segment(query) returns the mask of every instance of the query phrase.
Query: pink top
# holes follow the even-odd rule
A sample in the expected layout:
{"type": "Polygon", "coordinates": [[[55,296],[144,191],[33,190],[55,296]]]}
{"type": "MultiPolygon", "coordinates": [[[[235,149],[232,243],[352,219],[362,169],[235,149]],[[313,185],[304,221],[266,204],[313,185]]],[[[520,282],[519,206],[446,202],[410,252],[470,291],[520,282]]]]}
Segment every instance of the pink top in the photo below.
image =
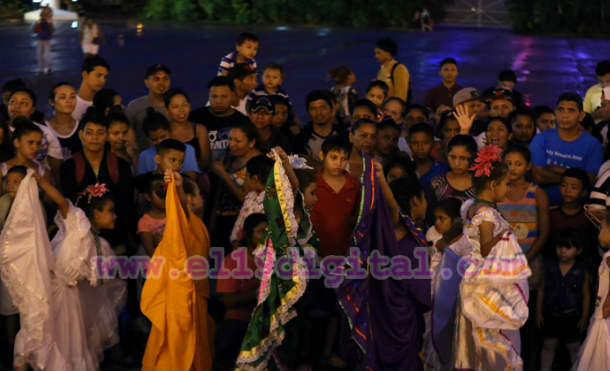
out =
{"type": "Polygon", "coordinates": [[[138,228],[137,233],[150,232],[154,234],[158,234],[162,235],[165,227],[166,222],[166,218],[158,219],[152,218],[147,212],[138,220],[138,228]]]}

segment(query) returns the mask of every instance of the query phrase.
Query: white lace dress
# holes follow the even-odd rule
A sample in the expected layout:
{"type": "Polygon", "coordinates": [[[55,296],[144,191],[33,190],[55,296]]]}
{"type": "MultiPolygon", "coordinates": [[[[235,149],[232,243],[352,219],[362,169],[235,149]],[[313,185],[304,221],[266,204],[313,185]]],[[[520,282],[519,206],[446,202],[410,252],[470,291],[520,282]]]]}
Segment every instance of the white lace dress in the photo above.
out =
{"type": "Polygon", "coordinates": [[[22,180],[0,236],[0,275],[20,316],[20,329],[15,339],[14,352],[14,365],[18,367],[28,364],[36,370],[66,370],[66,363],[58,345],[58,326],[55,320],[55,298],[53,294],[54,260],[40,203],[37,182],[32,176],[32,171],[28,170],[26,177],[22,180]]]}
{"type": "Polygon", "coordinates": [[[471,219],[467,217],[474,200],[470,199],[462,207],[462,218],[464,222],[464,234],[472,245],[471,262],[466,270],[460,286],[460,301],[456,323],[455,359],[454,364],[456,369],[517,370],[523,367],[520,355],[520,346],[519,329],[528,319],[528,294],[527,277],[531,275],[531,270],[514,234],[510,230],[509,224],[494,207],[479,204],[471,219]],[[505,230],[502,240],[497,243],[486,257],[481,256],[479,226],[484,222],[494,223],[494,236],[505,230]]]}
{"type": "Polygon", "coordinates": [[[81,370],[93,370],[98,368],[101,361],[104,349],[115,344],[118,340],[118,330],[117,315],[124,302],[126,291],[125,282],[115,279],[104,279],[100,276],[96,262],[98,256],[113,258],[114,254],[105,240],[98,238],[99,246],[91,230],[90,222],[82,210],[70,204],[70,208],[65,220],[59,212],[54,219],[59,229],[51,244],[56,258],[56,282],[54,289],[54,295],[56,299],[56,321],[61,324],[58,339],[62,353],[68,364],[66,369],[81,370]]]}

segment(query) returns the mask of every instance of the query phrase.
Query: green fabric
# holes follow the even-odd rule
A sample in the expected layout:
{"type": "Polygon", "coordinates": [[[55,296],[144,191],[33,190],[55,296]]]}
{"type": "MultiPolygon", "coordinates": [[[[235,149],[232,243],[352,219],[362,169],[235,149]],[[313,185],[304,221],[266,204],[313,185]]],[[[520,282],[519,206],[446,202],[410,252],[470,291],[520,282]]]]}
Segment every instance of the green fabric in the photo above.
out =
{"type": "MultiPolygon", "coordinates": [[[[269,278],[269,295],[265,300],[255,307],[244,338],[236,365],[237,369],[293,369],[303,364],[307,359],[308,351],[302,346],[308,342],[303,339],[307,325],[299,315],[303,300],[306,286],[306,279],[301,279],[293,269],[291,279],[282,279],[274,271],[269,278]]],[[[263,244],[262,257],[266,260],[269,247],[274,250],[276,263],[280,257],[289,254],[289,246],[296,246],[301,257],[303,254],[303,248],[307,246],[318,245],[316,236],[311,233],[311,224],[308,214],[304,212],[302,217],[298,224],[297,241],[291,241],[285,230],[284,219],[278,197],[278,183],[273,170],[267,180],[264,203],[264,208],[268,221],[268,226],[263,244]]],[[[293,191],[285,178],[283,190],[285,194],[293,191]]],[[[302,207],[298,201],[294,204],[303,211],[302,207]]],[[[277,161],[274,167],[282,165],[277,161]]]]}

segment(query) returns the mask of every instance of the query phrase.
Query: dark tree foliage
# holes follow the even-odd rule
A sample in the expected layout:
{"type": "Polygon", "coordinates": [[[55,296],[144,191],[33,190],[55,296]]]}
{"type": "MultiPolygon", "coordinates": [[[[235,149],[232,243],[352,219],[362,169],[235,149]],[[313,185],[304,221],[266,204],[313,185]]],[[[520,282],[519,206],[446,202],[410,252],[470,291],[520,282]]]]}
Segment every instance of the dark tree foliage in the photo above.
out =
{"type": "Polygon", "coordinates": [[[606,0],[591,0],[587,1],[575,0],[505,0],[506,6],[510,13],[513,29],[520,32],[571,33],[582,35],[610,35],[610,2],[606,0]]]}
{"type": "Polygon", "coordinates": [[[245,24],[277,24],[281,23],[325,25],[355,27],[408,27],[414,24],[413,19],[415,13],[425,7],[429,10],[432,15],[433,19],[440,19],[443,14],[443,6],[449,0],[413,0],[407,1],[385,0],[231,0],[148,0],[144,16],[155,19],[200,19],[212,21],[245,24]]]}

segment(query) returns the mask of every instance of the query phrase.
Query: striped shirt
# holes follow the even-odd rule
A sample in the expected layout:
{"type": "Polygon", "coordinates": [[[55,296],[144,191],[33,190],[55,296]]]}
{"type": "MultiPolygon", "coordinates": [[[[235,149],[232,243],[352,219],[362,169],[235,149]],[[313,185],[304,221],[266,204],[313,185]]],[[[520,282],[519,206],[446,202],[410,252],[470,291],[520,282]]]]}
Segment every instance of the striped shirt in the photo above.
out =
{"type": "Polygon", "coordinates": [[[260,84],[252,90],[247,96],[247,100],[249,101],[253,99],[258,96],[263,96],[278,95],[286,99],[289,103],[292,108],[292,103],[289,96],[280,85],[279,87],[278,85],[277,92],[272,94],[272,93],[267,92],[263,84],[260,84]]]}
{"type": "Polygon", "coordinates": [[[535,197],[537,186],[531,182],[524,197],[518,201],[514,201],[507,199],[497,205],[498,209],[502,215],[510,224],[524,253],[527,253],[538,236],[537,214],[536,197],[535,197]]]}
{"type": "MultiPolygon", "coordinates": [[[[236,52],[232,52],[222,57],[219,65],[217,74],[218,76],[223,75],[224,72],[227,72],[237,64],[237,57],[236,52]]],[[[254,71],[257,67],[255,59],[247,59],[246,61],[254,71]]]]}
{"type": "Polygon", "coordinates": [[[606,207],[610,207],[610,161],[605,162],[601,168],[596,181],[589,198],[588,205],[595,205],[601,208],[606,207]]]}

